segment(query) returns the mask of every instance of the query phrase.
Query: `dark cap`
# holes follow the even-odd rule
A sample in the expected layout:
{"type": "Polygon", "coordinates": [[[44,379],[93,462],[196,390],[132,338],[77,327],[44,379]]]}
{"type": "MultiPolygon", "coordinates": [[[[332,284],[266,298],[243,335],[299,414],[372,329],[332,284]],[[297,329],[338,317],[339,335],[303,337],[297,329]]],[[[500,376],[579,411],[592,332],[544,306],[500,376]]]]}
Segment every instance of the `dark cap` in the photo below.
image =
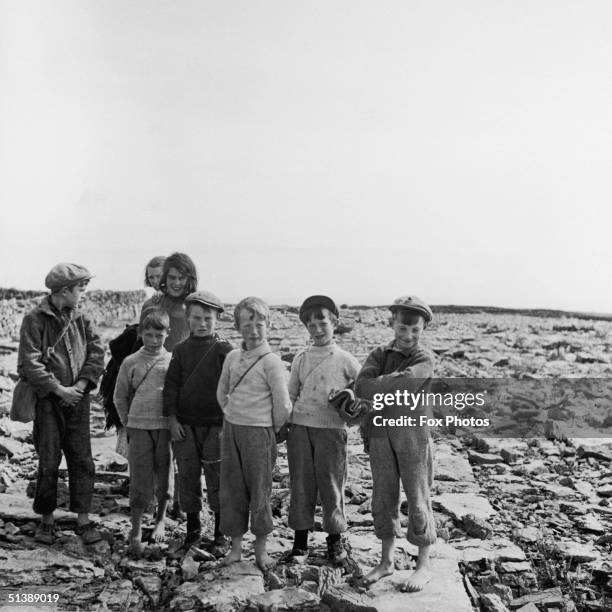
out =
{"type": "Polygon", "coordinates": [[[78,284],[83,281],[88,280],[94,277],[86,268],[77,264],[69,263],[59,263],[52,268],[45,278],[45,286],[52,291],[56,291],[64,287],[71,287],[78,284]]]}
{"type": "Polygon", "coordinates": [[[197,291],[190,294],[185,298],[185,303],[186,305],[190,303],[200,304],[206,307],[215,309],[220,312],[224,312],[224,308],[223,303],[216,295],[209,291],[205,291],[197,291]]]}
{"type": "Polygon", "coordinates": [[[307,298],[306,299],[301,306],[299,312],[299,317],[302,322],[304,322],[304,316],[306,311],[314,307],[325,308],[338,317],[339,313],[338,309],[334,301],[330,297],[322,295],[314,295],[307,298]]]}
{"type": "Polygon", "coordinates": [[[433,315],[431,308],[422,300],[416,296],[402,296],[394,300],[393,304],[388,307],[393,312],[398,309],[410,311],[422,316],[428,322],[432,321],[433,315]]]}

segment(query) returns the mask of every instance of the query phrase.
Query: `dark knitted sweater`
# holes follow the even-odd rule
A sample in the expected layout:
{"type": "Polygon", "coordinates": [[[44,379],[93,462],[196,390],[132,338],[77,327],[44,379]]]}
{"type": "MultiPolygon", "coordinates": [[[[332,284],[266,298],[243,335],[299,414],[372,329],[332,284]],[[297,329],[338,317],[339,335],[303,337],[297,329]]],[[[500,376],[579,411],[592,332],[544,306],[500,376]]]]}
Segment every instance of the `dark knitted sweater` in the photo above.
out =
{"type": "Polygon", "coordinates": [[[222,425],[223,414],[216,398],[217,387],[226,355],[233,349],[232,345],[215,335],[202,338],[191,336],[175,346],[166,376],[163,392],[163,415],[168,416],[175,415],[181,424],[203,426],[222,425]]]}

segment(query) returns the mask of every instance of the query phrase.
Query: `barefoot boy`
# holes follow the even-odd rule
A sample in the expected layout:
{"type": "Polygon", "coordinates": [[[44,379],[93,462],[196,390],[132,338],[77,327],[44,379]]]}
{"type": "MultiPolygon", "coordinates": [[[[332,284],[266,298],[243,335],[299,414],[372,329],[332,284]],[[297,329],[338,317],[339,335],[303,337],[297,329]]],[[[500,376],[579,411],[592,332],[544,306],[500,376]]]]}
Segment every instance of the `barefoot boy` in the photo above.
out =
{"type": "MultiPolygon", "coordinates": [[[[430,579],[429,549],[436,539],[436,532],[430,497],[430,488],[433,478],[432,442],[426,427],[403,427],[370,425],[370,459],[373,481],[372,510],[375,532],[382,541],[382,552],[380,564],[363,579],[368,585],[394,572],[393,557],[395,538],[401,536],[399,515],[400,501],[399,483],[402,482],[409,506],[408,541],[419,547],[419,555],[415,571],[404,586],[404,590],[412,592],[421,590],[430,579]]],[[[420,336],[432,317],[431,309],[417,297],[407,296],[396,299],[390,307],[392,314],[391,323],[395,337],[389,345],[376,348],[368,357],[355,383],[355,394],[370,401],[376,393],[392,393],[396,390],[414,392],[424,388],[433,374],[434,359],[431,352],[419,345],[420,336]]],[[[418,418],[419,410],[409,412],[418,418]]]]}
{"type": "Polygon", "coordinates": [[[344,510],[344,491],[347,474],[347,427],[327,400],[331,390],[345,388],[357,375],[361,366],[354,357],[336,345],[333,336],[339,313],[336,304],[328,296],[314,295],[305,300],[299,311],[300,319],[307,329],[313,342],[312,346],[296,355],[292,363],[289,392],[293,405],[290,430],[287,442],[289,468],[291,480],[291,494],[288,525],[296,531],[291,556],[300,562],[308,555],[308,531],[314,529],[314,514],[318,492],[321,499],[323,511],[323,530],[327,532],[328,558],[335,563],[340,563],[347,556],[340,536],[347,528],[344,510]]]}
{"type": "Polygon", "coordinates": [[[89,391],[95,387],[104,367],[104,349],[90,319],[77,307],[92,276],[86,268],[76,264],[62,263],[53,267],[45,279],[45,284],[52,292],[38,306],[24,317],[21,328],[18,361],[18,373],[31,385],[37,396],[33,433],[34,445],[39,457],[36,489],[33,510],[43,516],[35,535],[36,540],[50,545],[54,539],[54,511],[57,505],[57,480],[62,451],[66,458],[69,476],[70,510],[78,514],[76,531],[86,544],[101,540],[100,534],[90,525],[88,516],[94,488],[94,464],[91,452],[89,414],[90,404],[89,391]]]}
{"type": "Polygon", "coordinates": [[[224,361],[232,346],[218,337],[215,332],[218,316],[224,309],[223,304],[219,298],[209,291],[200,291],[189,294],[185,300],[187,322],[191,335],[175,347],[164,385],[164,412],[168,417],[178,468],[178,490],[181,509],[187,514],[187,530],[184,548],[198,543],[201,537],[202,484],[201,475],[204,470],[208,503],[215,516],[214,537],[214,546],[223,547],[226,541],[219,528],[220,517],[219,494],[220,462],[220,438],[223,415],[216,396],[216,392],[224,361]]]}
{"type": "Polygon", "coordinates": [[[286,422],[292,409],[287,388],[285,369],[279,357],[272,353],[266,339],[270,316],[268,307],[260,298],[250,297],[238,302],[234,312],[235,324],[243,339],[242,347],[229,353],[224,364],[217,392],[217,398],[223,410],[225,418],[223,425],[220,498],[221,506],[221,531],[232,538],[232,548],[224,560],[225,565],[240,560],[243,535],[248,529],[249,512],[251,517],[251,530],[256,537],[255,554],[257,565],[263,570],[270,568],[273,563],[266,550],[267,536],[273,529],[271,506],[272,472],[276,457],[276,444],[275,435],[286,422]]]}
{"type": "Polygon", "coordinates": [[[128,440],[128,459],[130,471],[130,501],[132,528],[129,539],[131,552],[138,555],[142,552],[142,516],[151,501],[154,491],[158,502],[155,526],[151,538],[156,542],[163,540],[167,505],[172,496],[172,455],[167,417],[163,416],[162,392],[171,354],[163,348],[169,329],[169,317],[163,310],[149,309],[139,325],[143,346],[137,352],[125,358],[119,370],[113,399],[121,422],[126,429],[128,440]]]}

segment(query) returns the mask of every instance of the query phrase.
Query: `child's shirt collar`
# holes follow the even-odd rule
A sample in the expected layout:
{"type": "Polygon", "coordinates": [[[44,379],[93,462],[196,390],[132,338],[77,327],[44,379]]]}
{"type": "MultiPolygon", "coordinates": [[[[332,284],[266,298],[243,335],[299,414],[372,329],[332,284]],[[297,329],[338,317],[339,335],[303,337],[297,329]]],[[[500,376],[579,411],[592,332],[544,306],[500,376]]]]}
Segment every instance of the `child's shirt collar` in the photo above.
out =
{"type": "Polygon", "coordinates": [[[271,350],[267,341],[264,341],[261,345],[251,350],[247,350],[243,341],[241,344],[241,350],[244,356],[253,357],[258,357],[266,353],[271,352],[271,350]]]}
{"type": "Polygon", "coordinates": [[[409,349],[402,349],[398,348],[395,344],[395,339],[392,339],[384,348],[385,351],[394,352],[398,352],[405,356],[405,357],[409,357],[413,355],[420,349],[420,345],[416,344],[413,348],[409,349]]]}

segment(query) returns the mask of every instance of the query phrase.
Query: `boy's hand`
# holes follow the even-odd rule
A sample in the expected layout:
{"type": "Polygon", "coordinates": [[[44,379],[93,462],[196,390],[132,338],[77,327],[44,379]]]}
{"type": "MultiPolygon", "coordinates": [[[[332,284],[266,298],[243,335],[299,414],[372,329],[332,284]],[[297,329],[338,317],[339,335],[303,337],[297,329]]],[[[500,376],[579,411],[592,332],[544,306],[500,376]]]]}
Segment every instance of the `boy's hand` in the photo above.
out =
{"type": "Polygon", "coordinates": [[[177,420],[176,416],[169,416],[169,427],[172,441],[177,442],[183,441],[186,436],[185,432],[181,424],[177,420]]]}
{"type": "Polygon", "coordinates": [[[76,386],[68,387],[60,386],[56,393],[62,402],[68,406],[73,406],[77,404],[82,398],[84,394],[82,390],[76,386]]]}
{"type": "Polygon", "coordinates": [[[88,381],[84,379],[81,378],[75,383],[74,388],[78,389],[84,393],[86,392],[88,385],[88,381]]]}

